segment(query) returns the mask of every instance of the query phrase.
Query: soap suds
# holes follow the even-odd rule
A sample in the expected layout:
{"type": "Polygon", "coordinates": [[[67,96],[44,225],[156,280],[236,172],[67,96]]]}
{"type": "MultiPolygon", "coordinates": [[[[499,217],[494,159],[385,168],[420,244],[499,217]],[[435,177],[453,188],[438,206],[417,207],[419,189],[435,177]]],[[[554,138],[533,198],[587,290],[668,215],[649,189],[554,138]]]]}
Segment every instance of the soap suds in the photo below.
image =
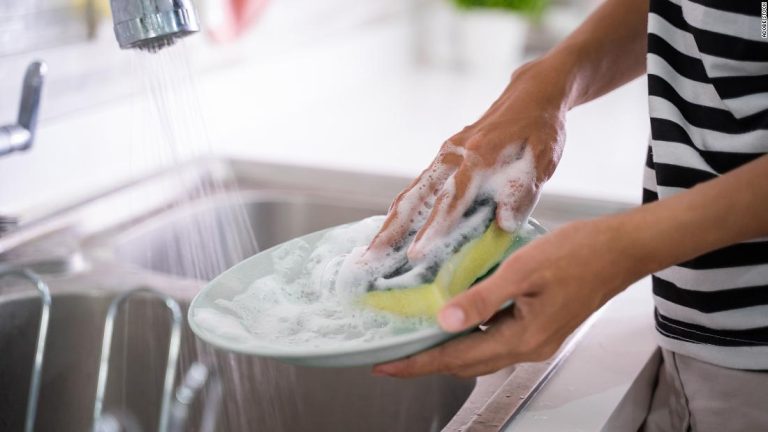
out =
{"type": "Polygon", "coordinates": [[[497,219],[500,227],[509,233],[521,228],[526,222],[537,202],[539,196],[534,190],[537,180],[537,176],[533,153],[529,147],[525,147],[522,151],[510,153],[501,157],[494,170],[488,173],[485,182],[487,190],[493,195],[497,203],[500,203],[497,219]]]}
{"type": "MultiPolygon", "coordinates": [[[[365,290],[345,291],[337,289],[336,279],[347,255],[365,248],[380,228],[384,218],[377,216],[331,230],[322,238],[312,250],[306,242],[296,239],[281,246],[272,255],[274,272],[253,282],[246,291],[230,300],[217,300],[216,305],[232,312],[239,318],[240,329],[244,327],[251,336],[261,341],[281,345],[315,347],[373,341],[433,326],[435,321],[430,318],[406,318],[364,307],[356,301],[365,290]]],[[[221,336],[242,337],[232,327],[232,321],[225,322],[220,313],[212,309],[203,309],[195,315],[196,321],[206,328],[218,328],[221,336]]]]}
{"type": "MultiPolygon", "coordinates": [[[[442,263],[468,241],[481,235],[495,218],[499,219],[500,226],[510,232],[523,228],[533,204],[520,206],[514,201],[525,191],[520,189],[536,181],[532,150],[524,148],[499,158],[495,167],[474,173],[470,187],[475,193],[468,193],[459,207],[465,209],[455,226],[433,231],[428,239],[430,249],[414,263],[406,255],[414,240],[416,232],[425,224],[436,203],[436,194],[429,191],[430,183],[447,175],[445,167],[435,167],[421,184],[415,184],[416,193],[405,195],[398,210],[410,215],[401,230],[407,235],[398,244],[365,259],[366,249],[384,222],[384,216],[377,216],[331,230],[313,247],[299,238],[287,243],[272,253],[273,272],[254,281],[246,291],[230,300],[216,300],[217,306],[234,313],[239,319],[239,329],[232,329],[232,320],[224,320],[220,311],[209,309],[198,311],[195,317],[199,324],[209,328],[217,327],[216,331],[224,337],[240,338],[244,329],[257,340],[278,345],[314,347],[375,341],[436,325],[432,317],[406,318],[362,306],[358,300],[366,291],[410,287],[431,281],[442,263]]],[[[454,193],[454,173],[436,190],[447,194],[454,193]]],[[[525,237],[535,234],[526,228],[519,232],[525,237]]]]}
{"type": "MultiPolygon", "coordinates": [[[[537,179],[532,150],[526,146],[509,149],[500,155],[496,163],[491,168],[474,170],[464,192],[460,194],[456,191],[456,176],[461,174],[462,167],[446,179],[439,192],[439,196],[424,200],[423,193],[406,193],[401,197],[397,211],[416,216],[401,222],[408,225],[399,227],[399,231],[410,233],[405,238],[385,251],[366,256],[362,250],[355,251],[347,256],[336,285],[344,291],[354,291],[366,283],[369,290],[395,289],[414,286],[432,281],[441,264],[469,240],[479,237],[495,219],[506,232],[516,232],[524,226],[535,203],[533,188],[537,179]],[[452,225],[439,224],[431,226],[417,238],[416,233],[424,226],[432,212],[437,212],[437,220],[456,220],[452,225]],[[461,197],[455,206],[448,206],[454,196],[461,197]],[[463,211],[458,217],[450,212],[463,211]],[[414,241],[418,249],[411,251],[414,241]]],[[[469,157],[465,148],[452,146],[446,152],[465,158],[469,157]]],[[[445,167],[437,162],[427,174],[426,184],[433,172],[445,172],[445,167]]]]}

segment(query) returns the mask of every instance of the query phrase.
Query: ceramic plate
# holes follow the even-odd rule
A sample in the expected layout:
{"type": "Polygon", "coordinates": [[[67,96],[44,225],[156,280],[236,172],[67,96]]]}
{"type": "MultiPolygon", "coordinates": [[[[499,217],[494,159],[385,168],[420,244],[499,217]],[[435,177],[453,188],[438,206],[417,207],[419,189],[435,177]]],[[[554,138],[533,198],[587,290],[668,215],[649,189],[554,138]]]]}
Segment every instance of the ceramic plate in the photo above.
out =
{"type": "MultiPolygon", "coordinates": [[[[219,348],[240,353],[271,358],[302,366],[327,367],[345,367],[371,365],[402,358],[435,346],[458,335],[442,331],[436,324],[432,327],[422,328],[408,333],[395,335],[387,338],[353,344],[347,343],[317,347],[282,345],[261,339],[240,324],[240,319],[233,311],[217,306],[216,301],[221,299],[229,301],[246,290],[256,279],[268,275],[272,270],[272,254],[283,245],[278,245],[257,254],[239,263],[214,279],[194,298],[189,309],[188,321],[195,334],[203,340],[219,348]]],[[[520,246],[545,233],[545,229],[536,220],[530,219],[527,228],[531,234],[520,246]]],[[[331,228],[309,234],[300,238],[313,248],[326,232],[335,228],[331,228]]]]}

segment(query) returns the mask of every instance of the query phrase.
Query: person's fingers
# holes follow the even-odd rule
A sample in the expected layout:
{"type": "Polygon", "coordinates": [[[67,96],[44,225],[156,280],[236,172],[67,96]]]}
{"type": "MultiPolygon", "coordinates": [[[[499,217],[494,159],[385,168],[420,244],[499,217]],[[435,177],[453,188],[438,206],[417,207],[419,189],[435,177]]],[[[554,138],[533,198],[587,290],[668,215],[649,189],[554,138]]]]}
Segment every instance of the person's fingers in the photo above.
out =
{"type": "Polygon", "coordinates": [[[475,332],[461,337],[437,347],[404,359],[375,366],[373,370],[374,374],[406,378],[421,376],[437,373],[448,374],[456,374],[461,370],[490,359],[494,359],[501,355],[504,349],[504,345],[493,339],[485,332],[475,332]]]}
{"type": "Polygon", "coordinates": [[[522,328],[520,317],[516,316],[514,306],[508,308],[500,311],[484,324],[484,333],[489,337],[495,339],[497,343],[506,347],[506,349],[494,357],[467,365],[461,369],[453,372],[453,375],[462,378],[476,377],[489,374],[515,363],[519,362],[514,353],[515,335],[522,332],[514,329],[522,328]]]}
{"type": "Polygon", "coordinates": [[[505,307],[506,302],[501,308],[490,317],[479,324],[481,328],[487,329],[491,327],[499,324],[505,320],[507,314],[514,313],[514,302],[505,307]]]}
{"type": "Polygon", "coordinates": [[[381,230],[375,237],[369,246],[364,257],[394,248],[402,247],[409,236],[416,233],[409,233],[416,230],[423,223],[436,196],[443,186],[445,182],[461,163],[461,155],[453,152],[446,152],[438,156],[433,164],[422,173],[407,189],[400,193],[393,203],[381,230]]]}
{"type": "Polygon", "coordinates": [[[432,191],[435,196],[435,191],[440,189],[451,174],[453,174],[463,162],[463,149],[456,146],[449,139],[441,148],[441,149],[428,168],[423,171],[411,185],[399,194],[390,206],[389,211],[393,209],[399,204],[404,203],[406,197],[408,197],[409,193],[420,188],[427,189],[422,192],[432,191]]]}
{"type": "Polygon", "coordinates": [[[505,303],[514,298],[515,294],[520,292],[524,288],[519,286],[520,282],[515,276],[516,272],[504,271],[504,267],[509,265],[514,256],[513,255],[492,275],[450,300],[438,314],[438,322],[445,331],[456,332],[484,322],[493,316],[505,303]]]}
{"type": "Polygon", "coordinates": [[[543,361],[549,358],[554,354],[571,331],[568,326],[551,326],[553,319],[541,320],[530,314],[521,313],[520,309],[513,306],[496,314],[485,333],[490,338],[507,348],[497,356],[489,358],[485,361],[470,364],[453,374],[459,377],[465,378],[486,375],[513,364],[536,361],[543,361]]]}
{"type": "Polygon", "coordinates": [[[525,299],[520,302],[521,306],[514,306],[497,313],[487,329],[481,332],[474,332],[420,354],[399,361],[378,365],[373,370],[374,374],[408,378],[437,373],[448,374],[463,378],[482,376],[511,365],[523,362],[544,361],[556,353],[562,343],[578,324],[567,321],[556,324],[557,319],[549,314],[542,315],[536,305],[539,300],[525,299]],[[526,312],[522,309],[531,309],[526,312]]]}
{"type": "Polygon", "coordinates": [[[455,377],[464,379],[469,378],[474,378],[490,374],[516,363],[507,360],[504,356],[486,361],[477,363],[469,367],[458,370],[451,374],[455,377]]]}
{"type": "Polygon", "coordinates": [[[496,223],[504,230],[508,232],[515,232],[523,225],[530,215],[534,206],[538,200],[538,188],[536,184],[527,179],[513,178],[506,183],[504,189],[499,192],[497,196],[496,223]]]}
{"type": "Polygon", "coordinates": [[[448,374],[463,378],[482,376],[516,363],[545,360],[554,354],[567,333],[561,337],[559,332],[551,337],[546,337],[546,332],[535,332],[531,330],[536,327],[512,308],[499,314],[492,327],[483,332],[478,332],[467,335],[423,353],[395,362],[379,365],[374,368],[375,374],[407,378],[437,373],[448,374]]]}
{"type": "Polygon", "coordinates": [[[438,197],[432,210],[425,224],[419,229],[413,242],[408,251],[408,257],[413,260],[418,260],[428,255],[433,248],[440,247],[444,241],[446,235],[459,223],[462,216],[476,198],[481,183],[474,165],[465,160],[456,172],[447,180],[442,192],[438,197]]]}
{"type": "Polygon", "coordinates": [[[477,377],[489,374],[514,364],[526,362],[535,362],[544,361],[552,357],[558,350],[564,341],[573,330],[570,326],[564,325],[550,328],[546,323],[534,318],[526,319],[516,315],[510,311],[504,311],[496,316],[492,325],[485,332],[489,339],[493,339],[496,343],[506,347],[504,351],[494,356],[490,356],[480,361],[470,362],[450,373],[455,376],[461,378],[477,377]]]}
{"type": "Polygon", "coordinates": [[[505,182],[497,185],[498,189],[494,194],[497,201],[496,220],[498,225],[507,232],[514,232],[525,222],[537,200],[539,188],[537,180],[537,170],[530,145],[524,143],[518,152],[509,154],[499,162],[499,166],[506,174],[505,182]]]}

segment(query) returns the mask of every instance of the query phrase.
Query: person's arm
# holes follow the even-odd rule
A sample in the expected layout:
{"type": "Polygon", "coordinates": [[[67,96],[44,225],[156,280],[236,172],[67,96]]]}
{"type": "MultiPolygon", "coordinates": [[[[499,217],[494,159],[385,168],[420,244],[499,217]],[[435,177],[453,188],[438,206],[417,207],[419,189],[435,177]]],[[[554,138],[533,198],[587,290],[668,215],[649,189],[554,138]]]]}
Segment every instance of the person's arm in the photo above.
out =
{"type": "Polygon", "coordinates": [[[492,318],[489,328],[483,332],[476,332],[410,358],[374,367],[374,374],[409,377],[435,373],[443,373],[466,377],[483,375],[514,363],[543,360],[551,356],[574,329],[609,299],[645,275],[731,244],[768,235],[768,156],[764,156],[727,174],[674,196],[624,213],[568,225],[531,243],[512,255],[492,276],[452,300],[441,312],[440,323],[448,331],[460,331],[492,318]],[[511,310],[493,315],[511,297],[517,301],[511,310]]]}
{"type": "Polygon", "coordinates": [[[646,68],[647,34],[647,17],[649,6],[647,0],[607,0],[575,31],[546,55],[542,60],[558,64],[558,72],[568,80],[568,97],[569,107],[577,106],[605,94],[644,73],[646,68]]]}
{"type": "Polygon", "coordinates": [[[416,237],[408,250],[409,256],[414,259],[427,254],[434,240],[449,233],[464,212],[480,193],[493,196],[497,203],[497,221],[506,231],[514,231],[527,216],[537,200],[541,187],[551,176],[560,158],[564,143],[564,123],[567,110],[602,95],[643,73],[645,65],[646,29],[648,0],[607,0],[569,37],[543,57],[525,65],[515,71],[507,87],[498,99],[480,119],[446,141],[435,160],[394,202],[382,229],[372,243],[364,259],[377,260],[393,246],[416,237]],[[493,169],[508,174],[495,190],[488,190],[487,173],[493,169]]]}

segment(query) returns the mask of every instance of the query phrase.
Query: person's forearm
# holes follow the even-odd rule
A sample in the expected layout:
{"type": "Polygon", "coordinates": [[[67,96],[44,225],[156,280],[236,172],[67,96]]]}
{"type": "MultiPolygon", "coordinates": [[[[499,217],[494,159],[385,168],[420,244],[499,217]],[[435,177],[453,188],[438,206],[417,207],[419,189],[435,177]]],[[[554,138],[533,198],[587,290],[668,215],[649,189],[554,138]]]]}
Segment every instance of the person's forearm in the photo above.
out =
{"type": "Polygon", "coordinates": [[[643,206],[627,213],[610,218],[608,226],[616,230],[617,237],[626,245],[622,248],[630,255],[628,270],[635,279],[714,250],[736,243],[768,235],[768,156],[764,156],[718,178],[701,184],[676,196],[643,206]]]}
{"type": "Polygon", "coordinates": [[[566,108],[571,108],[601,96],[644,73],[645,65],[648,0],[607,0],[575,31],[536,63],[549,70],[547,75],[561,77],[566,92],[565,99],[566,108]]]}

